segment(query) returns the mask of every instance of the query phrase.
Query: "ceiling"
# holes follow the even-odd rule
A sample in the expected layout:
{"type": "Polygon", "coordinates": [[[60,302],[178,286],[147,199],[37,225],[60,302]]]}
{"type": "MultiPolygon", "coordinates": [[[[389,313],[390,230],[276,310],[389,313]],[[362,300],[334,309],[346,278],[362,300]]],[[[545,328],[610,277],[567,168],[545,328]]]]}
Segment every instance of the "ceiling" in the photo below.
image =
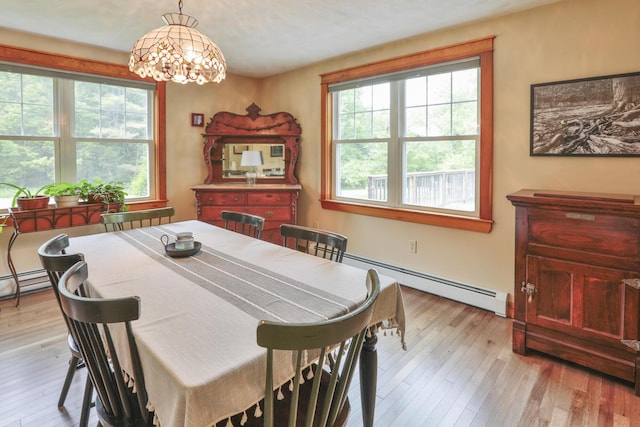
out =
{"type": "MultiPolygon", "coordinates": [[[[265,77],[323,60],[451,26],[548,4],[560,0],[400,0],[386,1],[364,0],[184,0],[182,13],[193,16],[199,21],[198,30],[207,35],[221,48],[227,60],[230,73],[254,77],[265,77]]],[[[164,13],[178,12],[178,2],[173,0],[66,0],[62,1],[40,0],[0,0],[0,27],[91,44],[126,52],[140,36],[163,25],[161,17],[164,13]]]]}

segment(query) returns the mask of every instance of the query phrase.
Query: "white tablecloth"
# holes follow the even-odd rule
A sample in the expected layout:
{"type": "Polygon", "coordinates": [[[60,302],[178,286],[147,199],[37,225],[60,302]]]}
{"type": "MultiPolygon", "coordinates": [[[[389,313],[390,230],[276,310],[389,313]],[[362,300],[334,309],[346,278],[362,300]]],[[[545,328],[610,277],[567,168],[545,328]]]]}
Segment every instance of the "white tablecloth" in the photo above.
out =
{"type": "MultiPolygon", "coordinates": [[[[132,325],[141,357],[149,400],[162,426],[208,426],[248,409],[264,397],[265,350],[256,344],[256,327],[260,319],[288,321],[313,321],[336,316],[352,308],[365,298],[366,271],[305,254],[251,238],[197,221],[185,221],[167,225],[72,238],[69,252],[82,252],[89,266],[89,284],[93,292],[103,298],[136,295],[141,298],[141,318],[132,325]],[[202,242],[202,250],[191,258],[168,258],[158,237],[169,234],[173,242],[176,232],[192,231],[196,241],[202,242]]],[[[385,322],[386,326],[404,330],[404,311],[400,287],[394,279],[380,275],[381,290],[374,315],[374,323],[385,322]]],[[[292,374],[293,368],[280,372],[279,380],[282,385],[292,374]]]]}

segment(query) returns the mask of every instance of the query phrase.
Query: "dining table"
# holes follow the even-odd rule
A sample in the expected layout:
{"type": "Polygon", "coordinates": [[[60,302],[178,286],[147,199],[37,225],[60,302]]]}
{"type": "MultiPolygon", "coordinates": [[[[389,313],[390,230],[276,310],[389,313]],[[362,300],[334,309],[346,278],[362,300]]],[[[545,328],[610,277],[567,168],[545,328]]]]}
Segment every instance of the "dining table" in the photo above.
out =
{"type": "MultiPolygon", "coordinates": [[[[95,234],[71,238],[68,252],[82,253],[88,265],[87,287],[93,297],[112,298],[135,295],[141,300],[141,316],[132,326],[142,365],[150,409],[154,411],[155,423],[163,427],[233,425],[232,416],[260,416],[262,400],[265,394],[266,350],[256,344],[256,330],[260,320],[287,322],[319,322],[342,315],[353,309],[366,298],[366,270],[334,262],[195,220],[188,220],[149,227],[95,234]],[[195,253],[187,257],[168,250],[160,239],[166,235],[171,242],[181,232],[192,232],[196,245],[195,253]]],[[[376,331],[381,328],[393,330],[404,348],[405,315],[400,284],[391,277],[379,275],[381,289],[372,318],[370,332],[360,360],[360,377],[364,425],[372,425],[375,402],[377,359],[375,353],[376,331]]],[[[276,382],[285,387],[294,375],[293,362],[281,363],[276,382]]],[[[122,369],[131,372],[126,360],[122,369]]],[[[123,336],[115,338],[124,344],[123,336]]]]}

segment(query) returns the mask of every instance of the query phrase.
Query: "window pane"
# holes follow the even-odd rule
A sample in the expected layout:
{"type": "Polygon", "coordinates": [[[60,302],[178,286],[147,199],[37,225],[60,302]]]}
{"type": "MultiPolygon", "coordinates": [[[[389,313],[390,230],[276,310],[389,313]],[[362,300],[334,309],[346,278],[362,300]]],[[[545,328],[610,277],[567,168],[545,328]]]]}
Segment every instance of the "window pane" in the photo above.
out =
{"type": "Polygon", "coordinates": [[[428,106],[428,117],[427,121],[428,125],[428,136],[446,136],[451,135],[451,104],[443,104],[445,105],[428,106]]]}
{"type": "Polygon", "coordinates": [[[405,141],[405,156],[406,172],[403,177],[403,204],[454,210],[475,211],[475,182],[476,140],[460,140],[458,141],[405,141]]]}
{"type": "Polygon", "coordinates": [[[149,160],[148,145],[144,143],[87,142],[78,142],[76,147],[77,163],[77,180],[85,179],[91,182],[96,178],[104,182],[114,181],[123,183],[128,198],[135,197],[149,197],[149,187],[148,164],[149,160]]]}
{"type": "MultiPolygon", "coordinates": [[[[0,182],[6,182],[29,188],[31,190],[36,190],[45,185],[55,181],[54,148],[54,141],[29,141],[0,139],[0,151],[2,155],[2,167],[0,167],[0,182]]],[[[5,209],[9,207],[12,198],[17,190],[4,185],[0,185],[0,208],[5,209]]]]}
{"type": "Polygon", "coordinates": [[[411,137],[422,136],[426,136],[427,120],[426,107],[422,106],[418,107],[407,108],[405,112],[406,121],[406,125],[405,136],[411,137]]]}
{"type": "Polygon", "coordinates": [[[21,120],[22,116],[21,111],[21,105],[14,103],[4,103],[0,102],[0,116],[3,120],[0,120],[0,135],[22,135],[21,124],[21,120]]]}
{"type": "Polygon", "coordinates": [[[478,98],[478,68],[458,71],[452,73],[452,102],[471,101],[476,101],[478,98]]]}
{"type": "Polygon", "coordinates": [[[428,104],[431,105],[451,102],[451,73],[443,73],[445,74],[430,75],[427,82],[428,90],[428,104]]]}
{"type": "Polygon", "coordinates": [[[24,128],[23,135],[38,136],[53,136],[54,132],[53,128],[54,122],[52,106],[40,105],[29,105],[25,104],[23,108],[23,116],[24,128]]]}
{"type": "Polygon", "coordinates": [[[476,135],[479,133],[478,122],[477,102],[465,102],[454,104],[452,106],[452,135],[476,135]]]}
{"type": "Polygon", "coordinates": [[[415,78],[406,80],[405,85],[405,102],[407,107],[416,106],[423,106],[427,104],[426,89],[426,77],[415,78]]]}
{"type": "Polygon", "coordinates": [[[336,166],[338,179],[336,181],[336,193],[338,197],[342,197],[383,201],[387,201],[387,142],[378,142],[374,143],[346,143],[337,145],[336,166]]]}
{"type": "Polygon", "coordinates": [[[0,103],[5,103],[9,102],[14,103],[20,103],[22,98],[21,79],[21,75],[17,73],[4,72],[0,72],[0,103]]]}

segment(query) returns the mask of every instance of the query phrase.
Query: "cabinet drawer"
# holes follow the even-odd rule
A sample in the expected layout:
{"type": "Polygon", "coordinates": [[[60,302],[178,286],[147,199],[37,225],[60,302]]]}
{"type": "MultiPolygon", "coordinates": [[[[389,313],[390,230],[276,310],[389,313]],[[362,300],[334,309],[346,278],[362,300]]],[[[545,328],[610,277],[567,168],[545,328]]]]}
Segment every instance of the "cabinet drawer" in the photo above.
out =
{"type": "Polygon", "coordinates": [[[277,221],[290,222],[292,221],[291,214],[291,210],[289,206],[281,207],[265,206],[263,207],[250,207],[246,209],[248,213],[264,217],[266,221],[277,221]]]}
{"type": "Polygon", "coordinates": [[[531,209],[528,219],[529,223],[529,243],[545,245],[596,253],[628,258],[638,258],[639,245],[640,221],[636,218],[567,211],[548,211],[531,209]]]}
{"type": "Polygon", "coordinates": [[[292,222],[291,211],[290,206],[280,207],[273,207],[269,206],[261,207],[245,207],[239,208],[232,206],[203,206],[200,210],[200,215],[198,219],[210,221],[221,220],[221,212],[224,210],[233,210],[260,216],[264,217],[266,221],[270,221],[292,222]]]}
{"type": "Polygon", "coordinates": [[[213,205],[217,206],[224,205],[247,205],[247,193],[229,192],[203,192],[199,193],[200,197],[200,201],[202,205],[213,205]]]}
{"type": "Polygon", "coordinates": [[[283,193],[277,192],[273,193],[267,192],[262,193],[258,192],[248,194],[248,205],[287,205],[291,202],[290,193],[283,193]]]}

